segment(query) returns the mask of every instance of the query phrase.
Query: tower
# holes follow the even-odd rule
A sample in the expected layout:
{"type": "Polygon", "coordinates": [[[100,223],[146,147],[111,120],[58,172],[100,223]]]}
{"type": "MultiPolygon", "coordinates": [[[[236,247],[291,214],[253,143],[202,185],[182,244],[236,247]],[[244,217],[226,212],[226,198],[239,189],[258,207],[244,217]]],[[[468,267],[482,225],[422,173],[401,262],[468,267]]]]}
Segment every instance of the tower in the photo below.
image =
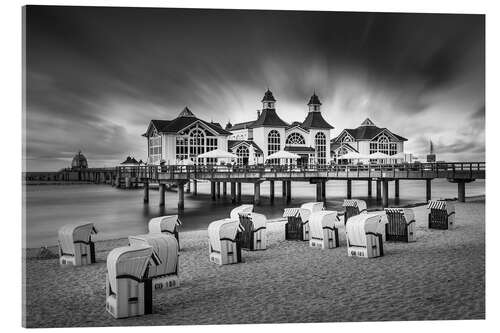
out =
{"type": "Polygon", "coordinates": [[[275,105],[276,101],[272,93],[268,88],[261,102],[263,103],[263,110],[268,109],[275,109],[275,105]]]}
{"type": "Polygon", "coordinates": [[[314,92],[309,101],[307,105],[309,106],[309,112],[321,112],[321,107],[322,103],[320,101],[318,97],[314,92]]]}

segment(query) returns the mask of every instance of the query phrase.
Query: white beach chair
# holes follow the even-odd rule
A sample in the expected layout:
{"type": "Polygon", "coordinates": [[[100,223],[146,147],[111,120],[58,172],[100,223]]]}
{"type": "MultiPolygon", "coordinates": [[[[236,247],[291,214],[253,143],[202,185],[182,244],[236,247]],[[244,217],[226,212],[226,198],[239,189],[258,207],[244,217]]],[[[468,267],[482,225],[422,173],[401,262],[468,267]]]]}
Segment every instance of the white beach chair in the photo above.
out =
{"type": "Polygon", "coordinates": [[[302,204],[300,208],[309,210],[311,213],[323,210],[324,208],[324,203],[322,202],[310,202],[302,204]]]}
{"type": "Polygon", "coordinates": [[[427,209],[429,209],[428,220],[428,227],[436,229],[452,229],[455,225],[455,206],[454,202],[447,200],[430,200],[428,204],[427,209]]]}
{"type": "Polygon", "coordinates": [[[382,221],[382,215],[375,213],[368,213],[364,214],[360,214],[349,218],[345,226],[348,251],[348,256],[356,256],[368,258],[383,256],[383,234],[384,224],[382,221]]]}
{"type": "Polygon", "coordinates": [[[152,279],[153,291],[161,291],[177,287],[180,285],[178,274],[178,260],[179,256],[178,251],[177,241],[173,235],[169,234],[143,234],[145,235],[129,236],[129,242],[130,246],[151,246],[161,261],[160,265],[150,267],[147,272],[147,277],[152,279]]]}
{"type": "Polygon", "coordinates": [[[387,223],[385,226],[385,240],[390,241],[400,241],[411,242],[416,241],[415,218],[413,210],[409,208],[385,208],[387,223]]]}
{"type": "Polygon", "coordinates": [[[147,270],[150,265],[159,265],[161,262],[151,246],[127,246],[113,249],[108,255],[107,260],[106,289],[106,310],[116,318],[122,318],[152,313],[152,288],[151,279],[147,278],[147,270]]]}
{"type": "Polygon", "coordinates": [[[253,212],[253,209],[255,207],[251,204],[243,204],[245,205],[241,205],[231,210],[229,218],[234,220],[235,219],[239,219],[239,214],[242,213],[249,213],[253,212]]]}
{"type": "Polygon", "coordinates": [[[310,233],[310,238],[309,243],[311,247],[317,247],[323,249],[327,249],[339,247],[339,239],[338,230],[335,224],[338,220],[337,211],[328,211],[324,210],[312,213],[309,217],[310,233]]]}
{"type": "Polygon", "coordinates": [[[309,240],[309,228],[308,223],[311,212],[309,209],[295,208],[285,208],[284,210],[283,217],[287,218],[287,222],[285,225],[285,240],[298,240],[305,241],[309,240]]]}
{"type": "Polygon", "coordinates": [[[267,219],[265,215],[251,212],[249,213],[239,213],[239,219],[242,226],[244,230],[241,233],[241,247],[245,249],[252,250],[265,250],[267,246],[267,235],[266,230],[267,219]]]}
{"type": "MultiPolygon", "coordinates": [[[[179,243],[179,229],[182,224],[177,215],[168,215],[166,216],[162,216],[154,218],[149,221],[148,226],[149,233],[160,233],[158,234],[164,233],[173,235],[179,243]]],[[[180,250],[180,245],[179,248],[180,250]]]]}
{"type": "Polygon", "coordinates": [[[365,201],[364,200],[354,199],[345,199],[343,203],[343,207],[345,207],[344,219],[344,223],[345,225],[350,217],[358,215],[362,213],[366,213],[367,211],[367,206],[365,201]]]}
{"type": "Polygon", "coordinates": [[[97,233],[97,231],[93,223],[85,223],[83,224],[70,224],[62,226],[58,231],[59,254],[60,256],[59,261],[61,265],[75,265],[73,266],[87,265],[95,262],[95,249],[94,244],[91,239],[91,235],[97,233]]]}
{"type": "Polygon", "coordinates": [[[241,249],[239,236],[239,232],[243,231],[243,227],[241,225],[239,219],[224,219],[215,221],[209,224],[208,228],[209,240],[210,261],[219,265],[232,264],[241,262],[241,249]]]}

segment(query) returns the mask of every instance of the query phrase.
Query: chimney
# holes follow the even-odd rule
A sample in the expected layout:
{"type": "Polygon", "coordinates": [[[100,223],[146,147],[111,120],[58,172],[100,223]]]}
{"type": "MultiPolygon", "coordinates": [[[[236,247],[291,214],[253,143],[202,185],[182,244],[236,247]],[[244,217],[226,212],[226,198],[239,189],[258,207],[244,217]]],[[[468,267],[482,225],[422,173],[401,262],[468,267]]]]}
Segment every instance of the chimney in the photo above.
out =
{"type": "Polygon", "coordinates": [[[261,114],[259,109],[258,111],[257,109],[257,119],[260,118],[260,114],[261,114]]]}

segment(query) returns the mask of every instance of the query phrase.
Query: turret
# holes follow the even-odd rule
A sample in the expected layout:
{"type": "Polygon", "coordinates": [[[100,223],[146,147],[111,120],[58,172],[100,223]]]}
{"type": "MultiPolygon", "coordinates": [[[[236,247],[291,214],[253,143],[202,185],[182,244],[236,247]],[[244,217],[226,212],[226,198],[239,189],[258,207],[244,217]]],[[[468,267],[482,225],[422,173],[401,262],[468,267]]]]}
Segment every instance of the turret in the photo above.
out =
{"type": "Polygon", "coordinates": [[[314,92],[307,105],[309,106],[309,112],[320,112],[321,107],[322,103],[320,101],[318,97],[314,92]]]}
{"type": "Polygon", "coordinates": [[[265,94],[262,100],[263,106],[263,110],[266,109],[274,109],[276,101],[271,91],[268,89],[265,93],[265,94]]]}

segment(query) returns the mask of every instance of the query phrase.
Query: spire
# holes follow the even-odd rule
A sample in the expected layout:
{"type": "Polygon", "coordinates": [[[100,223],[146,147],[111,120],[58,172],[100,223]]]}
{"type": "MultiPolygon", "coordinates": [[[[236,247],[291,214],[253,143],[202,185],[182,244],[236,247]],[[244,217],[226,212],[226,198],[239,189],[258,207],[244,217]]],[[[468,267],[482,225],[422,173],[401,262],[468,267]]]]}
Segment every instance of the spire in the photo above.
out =
{"type": "Polygon", "coordinates": [[[274,109],[275,107],[276,100],[274,97],[272,92],[268,88],[264,95],[264,96],[261,102],[263,103],[263,109],[274,109]]]}
{"type": "Polygon", "coordinates": [[[178,117],[194,117],[194,114],[190,111],[188,107],[186,106],[181,112],[178,117]]]}

